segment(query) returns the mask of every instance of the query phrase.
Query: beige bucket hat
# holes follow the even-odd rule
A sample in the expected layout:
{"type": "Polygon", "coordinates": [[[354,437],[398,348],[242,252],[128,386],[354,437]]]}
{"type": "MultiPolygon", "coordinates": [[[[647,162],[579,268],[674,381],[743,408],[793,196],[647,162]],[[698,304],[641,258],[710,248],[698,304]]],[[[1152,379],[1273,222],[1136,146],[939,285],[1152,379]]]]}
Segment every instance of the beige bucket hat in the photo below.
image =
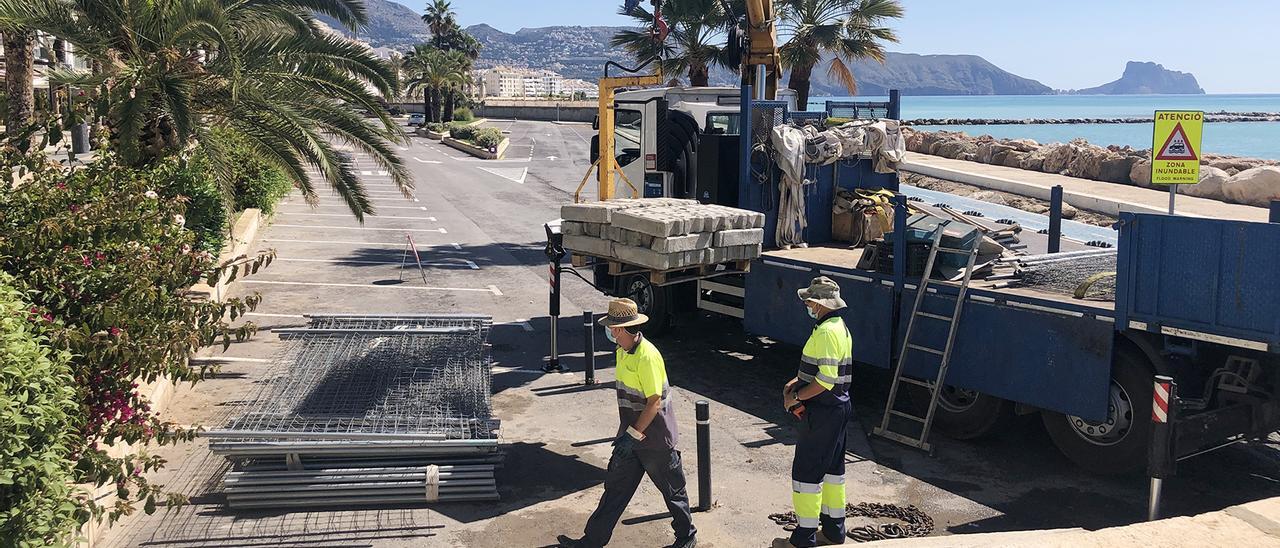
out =
{"type": "Polygon", "coordinates": [[[832,310],[838,310],[847,307],[846,303],[841,299],[839,286],[832,280],[825,276],[820,276],[813,279],[808,287],[799,289],[797,292],[799,298],[803,301],[812,301],[825,307],[832,310]]]}
{"type": "Polygon", "coordinates": [[[648,319],[647,315],[639,313],[636,303],[632,300],[628,298],[613,299],[609,302],[607,315],[599,320],[597,324],[608,327],[628,327],[640,325],[646,323],[648,319]]]}

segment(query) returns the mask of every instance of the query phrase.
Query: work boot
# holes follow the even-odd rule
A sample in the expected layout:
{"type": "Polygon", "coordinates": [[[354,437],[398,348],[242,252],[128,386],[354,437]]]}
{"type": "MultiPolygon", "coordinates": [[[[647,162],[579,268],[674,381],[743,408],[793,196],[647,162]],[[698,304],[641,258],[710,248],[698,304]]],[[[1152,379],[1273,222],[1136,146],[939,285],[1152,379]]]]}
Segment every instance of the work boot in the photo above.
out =
{"type": "Polygon", "coordinates": [[[796,548],[792,543],[791,545],[790,538],[778,538],[774,539],[771,545],[771,548],[796,548]]]}
{"type": "Polygon", "coordinates": [[[692,536],[684,539],[678,539],[668,548],[695,548],[697,543],[696,536],[692,536]]]}
{"type": "Polygon", "coordinates": [[[590,548],[589,545],[580,539],[575,539],[571,538],[566,535],[557,535],[558,548],[590,548]]]}
{"type": "Polygon", "coordinates": [[[826,533],[819,531],[817,535],[817,546],[821,546],[840,545],[845,543],[845,537],[842,536],[835,539],[828,537],[826,533]]]}

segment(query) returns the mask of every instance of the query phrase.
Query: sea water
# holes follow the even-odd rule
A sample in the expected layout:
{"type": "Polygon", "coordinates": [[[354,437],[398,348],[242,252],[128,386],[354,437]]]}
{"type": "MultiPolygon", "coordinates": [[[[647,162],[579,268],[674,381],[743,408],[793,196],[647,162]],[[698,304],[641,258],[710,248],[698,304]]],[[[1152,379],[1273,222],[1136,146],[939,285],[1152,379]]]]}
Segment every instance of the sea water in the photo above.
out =
{"type": "MultiPolygon", "coordinates": [[[[1156,110],[1201,110],[1207,112],[1280,112],[1280,94],[1218,94],[1214,95],[1137,95],[1115,96],[1089,95],[987,96],[903,96],[902,100],[902,119],[941,118],[1013,119],[1149,117],[1156,110]]],[[[1143,124],[1034,124],[955,126],[921,126],[928,130],[948,129],[978,135],[986,134],[1003,138],[1030,138],[1040,142],[1064,142],[1080,137],[1099,145],[1127,145],[1140,149],[1152,147],[1152,124],[1143,124]]],[[[1226,122],[1205,124],[1202,146],[1205,152],[1276,159],[1280,159],[1280,122],[1226,122]]],[[[853,98],[813,97],[810,102],[810,110],[823,110],[826,101],[867,101],[888,100],[883,97],[861,97],[853,98]]]]}

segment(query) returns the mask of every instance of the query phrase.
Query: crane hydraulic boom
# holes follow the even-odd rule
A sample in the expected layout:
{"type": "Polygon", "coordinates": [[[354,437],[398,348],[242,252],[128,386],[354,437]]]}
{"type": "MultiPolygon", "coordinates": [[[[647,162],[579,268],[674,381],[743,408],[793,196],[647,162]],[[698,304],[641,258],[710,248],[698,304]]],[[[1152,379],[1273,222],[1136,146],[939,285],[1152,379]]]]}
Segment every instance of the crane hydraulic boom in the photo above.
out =
{"type": "Polygon", "coordinates": [[[743,85],[754,84],[757,99],[770,100],[775,99],[781,72],[777,43],[776,14],[773,0],[746,0],[746,26],[745,33],[746,47],[743,53],[741,72],[743,85]]]}

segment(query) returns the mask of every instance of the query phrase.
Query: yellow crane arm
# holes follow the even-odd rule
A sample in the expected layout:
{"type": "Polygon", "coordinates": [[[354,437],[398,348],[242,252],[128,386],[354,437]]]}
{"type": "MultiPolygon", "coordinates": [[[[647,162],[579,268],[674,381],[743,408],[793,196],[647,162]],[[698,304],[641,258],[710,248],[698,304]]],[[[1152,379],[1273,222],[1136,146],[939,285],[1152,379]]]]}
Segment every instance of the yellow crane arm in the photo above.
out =
{"type": "Polygon", "coordinates": [[[744,84],[751,83],[764,89],[764,98],[771,99],[775,97],[781,73],[777,44],[776,13],[773,0],[746,0],[747,30],[746,28],[747,48],[744,54],[742,70],[744,84]],[[764,69],[763,81],[759,72],[760,68],[764,69]]]}

